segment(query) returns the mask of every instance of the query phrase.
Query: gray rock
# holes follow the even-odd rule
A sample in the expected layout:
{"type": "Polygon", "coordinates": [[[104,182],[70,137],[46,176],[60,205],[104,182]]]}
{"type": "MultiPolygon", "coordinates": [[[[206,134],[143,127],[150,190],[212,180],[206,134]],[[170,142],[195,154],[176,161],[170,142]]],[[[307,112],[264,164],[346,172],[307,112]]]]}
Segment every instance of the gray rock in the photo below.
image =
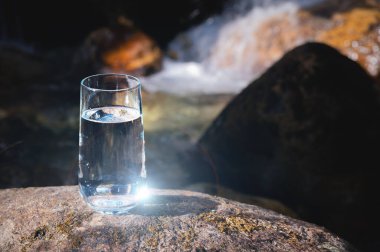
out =
{"type": "Polygon", "coordinates": [[[355,251],[348,243],[318,226],[284,216],[255,206],[236,202],[195,192],[167,190],[152,190],[152,197],[143,205],[133,210],[130,215],[118,216],[101,215],[90,210],[80,197],[76,186],[68,187],[53,187],[0,190],[0,251],[146,251],[304,251],[355,251]]]}

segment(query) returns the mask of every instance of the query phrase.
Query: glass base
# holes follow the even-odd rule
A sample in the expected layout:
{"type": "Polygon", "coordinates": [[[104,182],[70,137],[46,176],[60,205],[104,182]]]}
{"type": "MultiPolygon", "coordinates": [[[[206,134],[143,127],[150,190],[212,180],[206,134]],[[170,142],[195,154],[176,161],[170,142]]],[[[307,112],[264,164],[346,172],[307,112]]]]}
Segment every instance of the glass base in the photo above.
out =
{"type": "Polygon", "coordinates": [[[115,215],[126,214],[130,210],[137,206],[138,201],[134,195],[99,195],[86,197],[81,193],[82,196],[85,200],[88,205],[94,210],[98,212],[111,215],[115,215]]]}

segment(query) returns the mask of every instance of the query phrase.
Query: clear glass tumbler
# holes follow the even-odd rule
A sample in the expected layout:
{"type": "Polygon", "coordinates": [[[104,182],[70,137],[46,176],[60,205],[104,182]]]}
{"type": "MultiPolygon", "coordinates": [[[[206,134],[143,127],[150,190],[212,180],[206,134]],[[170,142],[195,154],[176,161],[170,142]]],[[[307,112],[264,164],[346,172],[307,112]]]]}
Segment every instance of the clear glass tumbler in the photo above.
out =
{"type": "Polygon", "coordinates": [[[145,185],[146,172],[145,167],[144,138],[141,91],[141,85],[139,80],[132,76],[121,74],[98,74],[86,78],[81,81],[79,151],[79,173],[78,173],[80,192],[84,199],[94,210],[109,214],[118,214],[125,213],[139,202],[139,192],[145,185]]]}

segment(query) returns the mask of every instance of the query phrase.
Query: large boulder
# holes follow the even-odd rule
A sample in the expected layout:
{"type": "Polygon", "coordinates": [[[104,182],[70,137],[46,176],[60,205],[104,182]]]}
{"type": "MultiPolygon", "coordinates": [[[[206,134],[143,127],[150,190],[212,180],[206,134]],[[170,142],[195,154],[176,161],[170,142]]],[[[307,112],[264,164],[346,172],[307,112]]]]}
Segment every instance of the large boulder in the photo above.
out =
{"type": "Polygon", "coordinates": [[[200,139],[199,144],[201,150],[209,161],[217,183],[245,193],[277,199],[293,209],[300,217],[327,227],[357,244],[370,246],[377,239],[376,231],[380,222],[377,215],[380,210],[377,181],[380,162],[380,112],[379,97],[374,80],[356,63],[347,58],[331,47],[317,43],[309,43],[292,50],[265,72],[261,77],[254,81],[233,100],[216,119],[200,139]]]}
{"type": "Polygon", "coordinates": [[[112,216],[96,213],[87,207],[80,196],[76,186],[69,187],[53,187],[0,190],[0,251],[7,251],[356,251],[348,243],[318,226],[284,216],[262,208],[190,191],[158,190],[153,191],[152,197],[142,206],[131,211],[130,215],[118,216],[112,216]]]}

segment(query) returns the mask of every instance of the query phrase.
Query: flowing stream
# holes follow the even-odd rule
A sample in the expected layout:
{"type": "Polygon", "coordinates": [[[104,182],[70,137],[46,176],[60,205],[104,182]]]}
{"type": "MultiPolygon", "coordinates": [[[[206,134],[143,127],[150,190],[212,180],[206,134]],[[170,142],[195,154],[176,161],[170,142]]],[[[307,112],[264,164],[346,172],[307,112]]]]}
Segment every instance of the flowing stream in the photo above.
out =
{"type": "MultiPolygon", "coordinates": [[[[301,6],[314,4],[318,0],[306,1],[267,1],[241,0],[234,4],[226,6],[225,11],[220,15],[211,17],[201,24],[177,36],[169,45],[168,51],[177,59],[164,58],[164,67],[162,71],[144,80],[144,87],[149,91],[161,91],[183,95],[191,93],[211,94],[238,93],[251,81],[259,76],[263,70],[254,66],[259,60],[251,50],[260,38],[256,32],[261,23],[281,14],[294,15],[301,6]]],[[[297,22],[296,17],[293,22],[297,22]]]]}

